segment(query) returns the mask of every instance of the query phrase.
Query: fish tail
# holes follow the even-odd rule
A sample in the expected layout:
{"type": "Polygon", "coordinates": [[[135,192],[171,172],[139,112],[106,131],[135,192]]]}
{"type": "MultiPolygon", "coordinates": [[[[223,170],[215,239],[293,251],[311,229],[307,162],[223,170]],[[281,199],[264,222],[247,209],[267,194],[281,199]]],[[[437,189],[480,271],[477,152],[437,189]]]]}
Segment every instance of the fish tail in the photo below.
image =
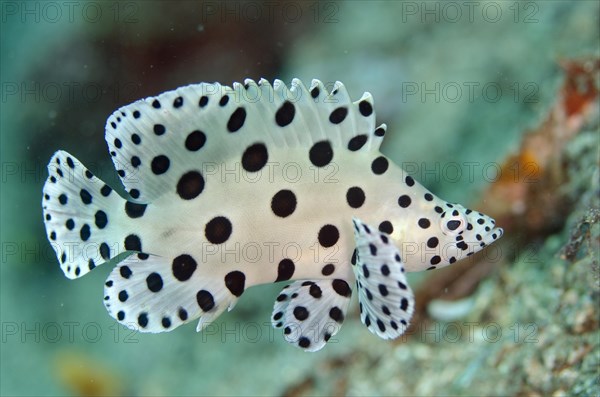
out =
{"type": "Polygon", "coordinates": [[[96,177],[73,156],[64,151],[57,151],[52,157],[47,167],[49,176],[44,186],[42,203],[46,232],[64,273],[69,278],[74,279],[82,276],[97,266],[110,260],[129,248],[135,250],[137,243],[131,236],[125,236],[125,231],[132,219],[145,210],[146,205],[133,203],[124,199],[100,179],[96,177]]]}

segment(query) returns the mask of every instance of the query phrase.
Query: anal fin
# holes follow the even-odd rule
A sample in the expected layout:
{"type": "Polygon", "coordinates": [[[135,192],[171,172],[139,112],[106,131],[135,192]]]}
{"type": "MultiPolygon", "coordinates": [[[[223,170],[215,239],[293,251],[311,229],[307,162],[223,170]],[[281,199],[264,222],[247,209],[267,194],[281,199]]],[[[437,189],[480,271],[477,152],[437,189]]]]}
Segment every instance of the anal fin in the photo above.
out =
{"type": "Polygon", "coordinates": [[[404,266],[398,249],[391,243],[388,235],[353,218],[357,251],[357,259],[353,269],[357,280],[361,320],[371,332],[385,339],[393,339],[403,334],[406,330],[414,311],[414,295],[406,280],[404,266]]]}
{"type": "Polygon", "coordinates": [[[215,319],[225,310],[233,306],[243,291],[245,279],[235,278],[236,274],[224,278],[230,283],[226,286],[224,279],[212,274],[208,276],[199,270],[201,265],[190,255],[184,254],[172,259],[141,253],[129,257],[113,269],[106,282],[104,303],[110,315],[126,326],[144,332],[156,333],[169,331],[183,324],[201,318],[196,330],[201,331],[210,321],[215,319]]]}
{"type": "Polygon", "coordinates": [[[351,295],[351,289],[347,282],[341,279],[332,280],[306,281],[297,281],[285,287],[277,298],[273,310],[272,323],[275,328],[283,328],[286,341],[307,351],[317,351],[324,347],[327,341],[339,331],[346,314],[351,295]]]}

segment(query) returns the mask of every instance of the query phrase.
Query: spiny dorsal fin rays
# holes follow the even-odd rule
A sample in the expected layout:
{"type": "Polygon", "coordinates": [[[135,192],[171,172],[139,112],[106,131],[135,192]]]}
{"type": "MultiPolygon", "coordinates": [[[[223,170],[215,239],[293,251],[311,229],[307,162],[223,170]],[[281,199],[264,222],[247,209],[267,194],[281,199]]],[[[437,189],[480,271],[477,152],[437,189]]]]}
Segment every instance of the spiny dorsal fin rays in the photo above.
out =
{"type": "Polygon", "coordinates": [[[373,150],[378,150],[380,145],[373,145],[375,125],[375,118],[370,116],[374,114],[374,106],[373,99],[370,93],[365,92],[360,99],[352,103],[354,110],[352,113],[354,122],[355,124],[354,129],[357,135],[361,140],[365,138],[365,143],[358,150],[368,151],[373,150]]]}
{"type": "MultiPolygon", "coordinates": [[[[327,90],[323,83],[317,79],[313,79],[311,83],[310,92],[312,102],[316,104],[323,103],[326,99],[328,95],[327,90]]],[[[324,132],[325,130],[325,125],[327,125],[328,121],[322,117],[317,106],[312,106],[314,116],[315,123],[319,126],[312,135],[313,135],[315,142],[321,141],[327,138],[324,132]]]]}
{"type": "MultiPolygon", "coordinates": [[[[258,84],[251,80],[246,78],[245,85],[247,87],[247,97],[251,100],[254,110],[248,119],[248,129],[259,131],[272,131],[276,122],[276,117],[278,110],[290,95],[283,90],[288,88],[281,84],[277,84],[277,90],[265,79],[259,80],[258,84]]],[[[296,134],[283,131],[286,133],[274,134],[270,133],[259,135],[256,140],[273,145],[276,148],[282,148],[293,147],[298,145],[296,134]]]]}
{"type": "Polygon", "coordinates": [[[332,110],[330,113],[330,120],[333,113],[340,109],[346,109],[347,114],[342,122],[344,125],[344,129],[337,129],[337,134],[335,138],[334,145],[344,146],[348,141],[345,137],[345,129],[349,129],[354,137],[358,132],[355,125],[354,115],[352,111],[352,101],[344,85],[340,81],[336,81],[333,88],[328,97],[328,101],[330,101],[332,105],[332,110]]]}
{"type": "Polygon", "coordinates": [[[357,255],[356,262],[352,267],[357,280],[361,320],[371,332],[385,339],[394,339],[401,335],[405,332],[414,311],[414,295],[406,280],[404,266],[398,249],[392,244],[389,236],[373,227],[365,224],[357,218],[353,218],[357,255]]]}
{"type": "Polygon", "coordinates": [[[298,79],[294,79],[293,83],[299,91],[298,95],[300,104],[308,110],[299,115],[304,126],[300,127],[305,129],[306,133],[304,136],[301,136],[301,141],[304,146],[309,146],[314,142],[318,142],[324,139],[323,133],[325,124],[323,120],[320,119],[317,107],[318,100],[313,97],[313,88],[323,84],[317,80],[312,80],[310,88],[308,88],[298,79]]]}
{"type": "MultiPolygon", "coordinates": [[[[301,112],[298,110],[303,108],[302,107],[293,94],[284,82],[278,79],[276,79],[273,84],[274,96],[274,113],[270,112],[275,116],[271,119],[281,128],[295,128],[299,129],[298,117],[301,112]],[[287,111],[286,106],[294,111],[287,111]],[[293,119],[291,117],[293,113],[293,119]],[[292,108],[289,104],[293,106],[292,108]]],[[[296,147],[300,146],[301,138],[300,134],[294,133],[284,133],[282,135],[286,138],[286,147],[296,147]]]]}
{"type": "Polygon", "coordinates": [[[369,150],[378,151],[379,151],[384,138],[385,134],[387,130],[387,125],[384,123],[380,125],[372,132],[371,137],[372,137],[369,141],[369,150]]]}
{"type": "MultiPolygon", "coordinates": [[[[259,142],[268,148],[283,148],[310,147],[320,141],[329,140],[332,147],[347,147],[352,139],[362,132],[362,124],[372,125],[375,117],[374,112],[361,112],[361,105],[352,103],[343,84],[337,82],[329,95],[322,82],[314,79],[310,91],[298,80],[294,80],[291,89],[278,79],[272,86],[262,78],[256,86],[250,79],[244,85],[237,83],[230,87],[205,83],[190,85],[133,103],[118,110],[109,117],[106,127],[106,138],[113,161],[127,191],[140,202],[149,203],[166,194],[175,194],[183,176],[195,165],[200,175],[204,164],[224,162],[239,159],[248,146],[259,142]],[[248,96],[252,93],[258,94],[258,99],[248,96]]],[[[201,175],[185,185],[202,190],[204,183],[201,175]]]]}
{"type": "Polygon", "coordinates": [[[241,272],[231,272],[225,275],[202,272],[198,260],[189,254],[182,254],[172,259],[152,255],[136,254],[129,257],[113,269],[106,282],[104,303],[110,315],[121,323],[133,329],[152,333],[165,332],[201,317],[197,330],[199,331],[209,322],[216,318],[226,309],[233,306],[243,292],[245,279],[241,277],[241,272]]]}
{"type": "Polygon", "coordinates": [[[312,143],[318,141],[315,131],[320,131],[322,127],[320,125],[315,129],[315,121],[317,121],[316,113],[314,111],[314,102],[310,95],[309,91],[303,83],[298,79],[293,79],[290,90],[294,103],[300,108],[306,109],[306,111],[298,112],[296,116],[299,130],[305,130],[306,134],[298,134],[299,146],[310,147],[312,143]]]}
{"type": "Polygon", "coordinates": [[[351,289],[346,281],[339,279],[313,281],[297,281],[283,288],[276,300],[271,318],[273,327],[284,329],[284,339],[288,342],[307,351],[319,351],[333,335],[337,334],[345,318],[351,295],[351,289]]]}
{"type": "MultiPolygon", "coordinates": [[[[272,100],[259,100],[260,98],[267,97],[272,94],[272,88],[267,80],[261,79],[258,83],[251,79],[246,79],[244,82],[245,94],[247,99],[252,102],[255,108],[254,127],[262,131],[268,131],[272,126],[272,120],[269,116],[273,113],[272,100]]],[[[279,148],[287,146],[286,141],[286,136],[283,134],[273,134],[271,135],[265,134],[264,139],[270,139],[273,145],[279,148]]]]}

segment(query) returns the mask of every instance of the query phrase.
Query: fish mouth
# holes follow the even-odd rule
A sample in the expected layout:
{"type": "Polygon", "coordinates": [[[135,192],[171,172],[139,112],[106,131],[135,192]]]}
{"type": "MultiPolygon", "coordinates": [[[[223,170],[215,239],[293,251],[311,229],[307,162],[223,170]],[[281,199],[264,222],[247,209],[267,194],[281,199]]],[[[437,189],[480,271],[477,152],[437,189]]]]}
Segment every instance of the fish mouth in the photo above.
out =
{"type": "Polygon", "coordinates": [[[487,245],[491,244],[501,238],[504,233],[504,232],[503,228],[499,227],[495,227],[487,233],[482,240],[487,245]]]}

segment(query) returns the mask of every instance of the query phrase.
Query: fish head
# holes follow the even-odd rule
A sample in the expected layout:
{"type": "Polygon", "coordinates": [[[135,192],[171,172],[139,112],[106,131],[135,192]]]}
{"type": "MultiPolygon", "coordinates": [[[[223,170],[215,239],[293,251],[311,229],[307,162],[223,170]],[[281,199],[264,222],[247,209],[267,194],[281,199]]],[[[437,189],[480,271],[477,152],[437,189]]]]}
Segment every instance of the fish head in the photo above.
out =
{"type": "Polygon", "coordinates": [[[459,204],[451,203],[435,198],[435,207],[428,206],[427,210],[420,208],[428,213],[419,215],[421,219],[412,222],[420,225],[413,236],[413,244],[405,250],[405,257],[406,267],[408,271],[432,270],[447,266],[474,254],[499,239],[504,233],[502,228],[496,226],[495,220],[491,217],[482,213],[466,208],[459,204]],[[424,218],[428,221],[423,225],[419,224],[424,218]]]}
{"type": "Polygon", "coordinates": [[[441,214],[438,227],[444,236],[444,241],[447,245],[447,249],[454,248],[463,252],[465,254],[459,256],[469,256],[492,243],[502,236],[503,232],[502,228],[496,226],[495,220],[489,216],[482,213],[468,209],[459,204],[450,204],[454,207],[449,207],[441,214]]]}

